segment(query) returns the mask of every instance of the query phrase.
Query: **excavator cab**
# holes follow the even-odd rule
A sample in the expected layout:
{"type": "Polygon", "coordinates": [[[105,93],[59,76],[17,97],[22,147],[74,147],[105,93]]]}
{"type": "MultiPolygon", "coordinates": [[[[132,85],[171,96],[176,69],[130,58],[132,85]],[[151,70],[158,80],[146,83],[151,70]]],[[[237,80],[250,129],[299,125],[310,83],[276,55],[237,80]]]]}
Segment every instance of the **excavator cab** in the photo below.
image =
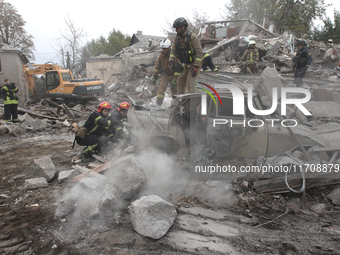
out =
{"type": "Polygon", "coordinates": [[[45,79],[46,81],[46,91],[50,91],[55,89],[60,85],[60,81],[58,72],[54,71],[55,72],[47,72],[46,75],[45,79]]]}

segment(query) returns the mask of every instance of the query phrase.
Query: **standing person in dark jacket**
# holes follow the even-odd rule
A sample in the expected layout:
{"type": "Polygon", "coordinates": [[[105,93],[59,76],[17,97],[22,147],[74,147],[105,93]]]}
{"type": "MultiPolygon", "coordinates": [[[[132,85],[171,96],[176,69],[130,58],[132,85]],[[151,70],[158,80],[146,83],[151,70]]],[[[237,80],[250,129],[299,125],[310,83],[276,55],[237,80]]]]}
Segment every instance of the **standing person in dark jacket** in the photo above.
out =
{"type": "Polygon", "coordinates": [[[5,122],[9,122],[12,120],[13,124],[14,123],[18,122],[18,109],[17,111],[18,103],[18,98],[16,95],[17,91],[18,93],[18,89],[15,85],[15,83],[10,83],[10,79],[5,79],[4,82],[4,86],[1,90],[4,100],[4,116],[5,122]]]}
{"type": "Polygon", "coordinates": [[[313,60],[311,52],[307,47],[307,43],[303,40],[301,40],[297,42],[298,51],[296,55],[293,59],[293,66],[295,70],[294,78],[294,82],[296,86],[301,87],[303,83],[302,81],[308,68],[312,62],[313,60]]]}
{"type": "Polygon", "coordinates": [[[108,123],[107,117],[111,109],[111,105],[107,102],[103,102],[99,104],[98,109],[90,114],[85,123],[82,127],[80,127],[78,131],[75,139],[79,145],[86,146],[83,150],[80,156],[80,159],[85,160],[90,159],[93,154],[101,151],[105,146],[105,140],[101,136],[108,127],[108,123]]]}

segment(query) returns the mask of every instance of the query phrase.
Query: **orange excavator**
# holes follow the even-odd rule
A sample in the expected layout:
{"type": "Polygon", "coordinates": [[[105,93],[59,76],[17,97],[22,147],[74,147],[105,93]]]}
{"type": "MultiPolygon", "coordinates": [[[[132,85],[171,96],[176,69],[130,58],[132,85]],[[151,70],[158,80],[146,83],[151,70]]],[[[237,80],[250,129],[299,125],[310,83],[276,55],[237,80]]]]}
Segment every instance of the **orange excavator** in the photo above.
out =
{"type": "Polygon", "coordinates": [[[62,67],[57,64],[51,64],[48,63],[44,64],[28,64],[23,66],[23,71],[29,88],[32,93],[33,97],[37,98],[37,86],[34,79],[34,75],[45,75],[43,88],[38,89],[44,91],[46,97],[53,101],[64,102],[69,106],[75,105],[79,103],[84,103],[88,100],[96,99],[96,97],[104,94],[104,86],[103,81],[98,78],[82,78],[74,79],[71,71],[63,69],[62,67]]]}

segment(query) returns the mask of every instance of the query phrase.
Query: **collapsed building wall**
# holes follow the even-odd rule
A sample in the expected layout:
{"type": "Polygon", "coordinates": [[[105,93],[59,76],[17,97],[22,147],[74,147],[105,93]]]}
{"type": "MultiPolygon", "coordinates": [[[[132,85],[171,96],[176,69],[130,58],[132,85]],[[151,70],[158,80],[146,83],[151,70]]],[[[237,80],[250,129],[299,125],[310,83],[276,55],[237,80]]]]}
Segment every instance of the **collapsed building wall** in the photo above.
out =
{"type": "Polygon", "coordinates": [[[105,88],[114,83],[119,82],[122,78],[122,73],[132,68],[136,65],[154,65],[160,52],[154,51],[150,52],[135,54],[124,54],[120,57],[110,57],[106,55],[101,55],[98,57],[92,58],[86,63],[87,75],[89,77],[97,77],[103,80],[105,88]]]}

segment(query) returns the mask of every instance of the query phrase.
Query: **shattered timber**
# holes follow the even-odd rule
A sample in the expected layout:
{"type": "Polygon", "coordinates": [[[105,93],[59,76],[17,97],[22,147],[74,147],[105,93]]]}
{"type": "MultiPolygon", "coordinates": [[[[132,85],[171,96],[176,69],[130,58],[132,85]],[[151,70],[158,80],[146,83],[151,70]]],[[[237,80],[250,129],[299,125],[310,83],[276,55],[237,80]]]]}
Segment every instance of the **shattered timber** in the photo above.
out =
{"type": "MultiPolygon", "coordinates": [[[[40,101],[30,100],[19,106],[19,124],[1,122],[0,183],[0,254],[7,254],[189,254],[339,254],[340,224],[340,173],[339,137],[340,129],[340,78],[338,45],[307,40],[314,59],[303,81],[303,88],[311,92],[312,100],[302,105],[313,114],[306,117],[298,107],[287,106],[286,118],[297,122],[297,127],[286,128],[276,123],[230,129],[227,125],[214,128],[209,117],[220,119],[233,118],[238,121],[253,119],[252,126],[262,122],[260,116],[255,116],[246,106],[244,115],[232,117],[233,100],[228,91],[219,91],[223,107],[211,108],[204,127],[197,112],[202,94],[180,95],[173,99],[167,93],[162,107],[155,106],[156,87],[149,80],[153,72],[154,63],[160,51],[157,47],[158,39],[153,42],[156,47],[151,49],[143,44],[145,40],[140,32],[134,37],[138,42],[124,49],[115,56],[100,56],[89,61],[87,67],[91,77],[98,75],[104,82],[106,93],[94,102],[73,106],[44,99],[40,101]],[[132,138],[129,142],[111,145],[105,154],[98,156],[90,163],[77,162],[76,156],[83,148],[77,144],[72,150],[74,123],[82,123],[90,113],[96,109],[98,102],[106,100],[117,108],[122,99],[132,103],[127,115],[133,129],[123,129],[132,138]],[[96,73],[106,62],[107,73],[102,77],[96,73]],[[216,171],[224,166],[231,166],[228,174],[216,171]],[[281,169],[296,169],[287,172],[281,169]],[[123,71],[116,66],[124,66],[123,71]]],[[[294,88],[292,60],[296,38],[288,33],[276,34],[270,26],[245,20],[238,29],[220,26],[223,22],[209,22],[201,35],[201,43],[219,68],[219,72],[201,72],[199,82],[212,85],[221,84],[235,85],[242,89],[252,87],[254,92],[251,101],[256,109],[269,109],[272,104],[272,88],[294,88]],[[255,40],[262,60],[258,63],[260,75],[240,73],[239,60],[249,40],[255,40]]],[[[284,120],[279,106],[277,111],[263,118],[284,120]]],[[[301,98],[298,93],[291,97],[301,98]]],[[[207,104],[214,105],[211,99],[207,104]]]]}

